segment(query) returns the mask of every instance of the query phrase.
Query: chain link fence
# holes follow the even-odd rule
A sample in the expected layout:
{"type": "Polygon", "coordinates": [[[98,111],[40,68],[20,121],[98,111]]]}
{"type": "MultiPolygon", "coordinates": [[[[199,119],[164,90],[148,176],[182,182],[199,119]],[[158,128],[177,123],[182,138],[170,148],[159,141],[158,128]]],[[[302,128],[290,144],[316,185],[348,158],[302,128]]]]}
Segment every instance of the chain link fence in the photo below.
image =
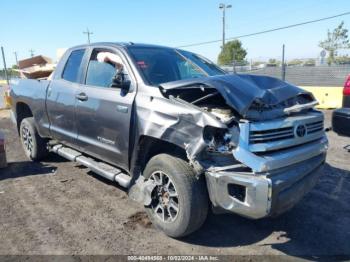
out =
{"type": "MultiPolygon", "coordinates": [[[[9,79],[19,78],[20,75],[19,72],[9,69],[8,68],[7,73],[9,79]]],[[[6,80],[6,78],[5,71],[4,70],[0,70],[0,80],[6,80]]]]}
{"type": "MultiPolygon", "coordinates": [[[[339,87],[343,86],[346,78],[350,73],[350,65],[334,65],[330,66],[285,66],[285,81],[286,81],[298,86],[332,86],[339,87]]],[[[256,68],[249,66],[225,66],[222,68],[231,73],[235,72],[241,74],[250,74],[270,76],[282,79],[282,66],[270,67],[256,68]]]]}

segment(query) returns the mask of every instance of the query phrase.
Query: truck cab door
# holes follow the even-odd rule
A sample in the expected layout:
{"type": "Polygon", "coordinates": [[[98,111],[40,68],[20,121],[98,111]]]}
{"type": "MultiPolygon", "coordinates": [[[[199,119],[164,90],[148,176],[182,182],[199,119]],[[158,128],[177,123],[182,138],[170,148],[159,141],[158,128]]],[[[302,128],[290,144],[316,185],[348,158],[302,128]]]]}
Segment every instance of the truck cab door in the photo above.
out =
{"type": "Polygon", "coordinates": [[[86,51],[85,49],[76,49],[65,55],[62,59],[56,70],[62,74],[56,75],[50,84],[47,91],[46,104],[47,112],[50,123],[50,133],[53,138],[65,144],[73,146],[75,144],[77,136],[76,113],[76,94],[78,89],[81,75],[83,59],[86,51]],[[66,60],[66,63],[62,62],[66,60]]]}
{"type": "Polygon", "coordinates": [[[77,138],[78,144],[82,151],[95,157],[128,170],[129,152],[129,138],[132,112],[132,108],[136,92],[136,82],[131,74],[131,70],[127,65],[125,58],[116,49],[96,48],[91,51],[86,70],[84,84],[81,84],[78,91],[76,101],[76,121],[78,134],[77,138]],[[109,62],[101,62],[97,61],[97,55],[101,52],[109,52],[118,55],[123,63],[123,70],[126,76],[131,81],[130,92],[125,92],[119,88],[111,87],[113,79],[117,72],[114,64],[109,62]]]}

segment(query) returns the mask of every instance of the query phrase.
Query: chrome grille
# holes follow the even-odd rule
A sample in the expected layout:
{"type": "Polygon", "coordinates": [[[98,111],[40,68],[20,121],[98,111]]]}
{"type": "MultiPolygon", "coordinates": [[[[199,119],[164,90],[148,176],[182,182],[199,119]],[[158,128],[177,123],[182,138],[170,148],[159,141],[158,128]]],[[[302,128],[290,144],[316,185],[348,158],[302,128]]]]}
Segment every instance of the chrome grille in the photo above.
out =
{"type": "Polygon", "coordinates": [[[316,121],[318,122],[310,123],[309,123],[305,125],[307,128],[307,134],[310,134],[318,132],[323,130],[324,126],[323,125],[323,121],[316,121]]]}
{"type": "MultiPolygon", "coordinates": [[[[279,129],[258,130],[250,131],[249,136],[249,143],[252,144],[256,144],[273,142],[283,140],[291,139],[295,138],[295,126],[288,126],[290,127],[277,128],[279,129]]],[[[317,121],[315,122],[307,123],[305,124],[306,130],[306,134],[305,136],[322,131],[323,129],[323,121],[317,121]]]]}
{"type": "Polygon", "coordinates": [[[277,129],[267,130],[251,131],[250,134],[250,140],[249,138],[250,143],[263,143],[276,141],[280,140],[289,139],[294,137],[293,127],[287,127],[285,128],[281,128],[277,129]]]}

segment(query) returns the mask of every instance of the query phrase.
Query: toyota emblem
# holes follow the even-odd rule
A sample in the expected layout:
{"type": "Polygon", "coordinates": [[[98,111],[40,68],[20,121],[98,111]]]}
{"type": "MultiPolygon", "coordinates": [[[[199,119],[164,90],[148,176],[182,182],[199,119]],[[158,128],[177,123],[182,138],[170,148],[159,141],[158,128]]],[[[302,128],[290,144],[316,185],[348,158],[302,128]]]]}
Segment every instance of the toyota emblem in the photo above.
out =
{"type": "Polygon", "coordinates": [[[307,130],[305,125],[298,125],[297,127],[296,125],[295,132],[296,136],[299,137],[304,137],[306,134],[307,130]]]}

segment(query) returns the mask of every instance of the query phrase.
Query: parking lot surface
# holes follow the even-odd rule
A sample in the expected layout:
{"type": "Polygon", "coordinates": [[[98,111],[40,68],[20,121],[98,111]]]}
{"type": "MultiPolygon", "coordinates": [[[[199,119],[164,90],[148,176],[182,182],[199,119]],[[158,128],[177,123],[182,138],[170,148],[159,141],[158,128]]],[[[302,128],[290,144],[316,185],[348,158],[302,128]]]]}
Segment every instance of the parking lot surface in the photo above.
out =
{"type": "MultiPolygon", "coordinates": [[[[293,258],[308,255],[314,255],[316,260],[318,255],[350,255],[350,153],[342,148],[350,143],[350,139],[337,136],[334,132],[329,132],[330,147],[323,175],[316,187],[292,210],[278,218],[268,218],[256,221],[247,219],[234,215],[209,215],[205,224],[198,232],[179,240],[169,238],[152,226],[140,205],[128,199],[126,191],[114,184],[95,175],[87,169],[53,154],[42,163],[32,163],[25,158],[15,129],[9,119],[9,111],[2,110],[0,114],[0,128],[7,136],[7,155],[10,166],[0,170],[0,254],[128,254],[162,254],[189,255],[193,254],[232,255],[287,255],[293,258]]],[[[325,111],[326,119],[326,127],[330,125],[331,111],[325,111]]]]}

